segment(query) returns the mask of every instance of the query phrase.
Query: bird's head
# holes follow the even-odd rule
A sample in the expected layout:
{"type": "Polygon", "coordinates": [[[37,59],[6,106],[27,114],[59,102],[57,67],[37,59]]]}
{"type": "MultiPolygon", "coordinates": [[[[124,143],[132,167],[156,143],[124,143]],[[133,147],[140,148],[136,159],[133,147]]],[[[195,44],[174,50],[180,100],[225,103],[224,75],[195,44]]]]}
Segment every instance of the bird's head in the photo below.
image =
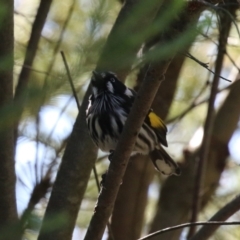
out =
{"type": "Polygon", "coordinates": [[[120,81],[118,79],[115,73],[111,72],[101,72],[93,71],[91,81],[92,86],[92,90],[94,97],[96,97],[102,94],[113,94],[115,95],[122,94],[126,91],[127,87],[120,81]]]}

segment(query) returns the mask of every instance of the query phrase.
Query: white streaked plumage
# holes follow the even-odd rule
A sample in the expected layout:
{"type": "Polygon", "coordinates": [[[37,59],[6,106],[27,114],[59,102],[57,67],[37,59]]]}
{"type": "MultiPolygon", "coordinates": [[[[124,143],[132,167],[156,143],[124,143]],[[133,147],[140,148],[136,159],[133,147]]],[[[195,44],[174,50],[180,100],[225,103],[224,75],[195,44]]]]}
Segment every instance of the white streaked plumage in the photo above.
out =
{"type": "Polygon", "coordinates": [[[129,88],[126,88],[125,92],[123,93],[129,97],[132,97],[133,95],[133,94],[129,88]]]}
{"type": "Polygon", "coordinates": [[[110,82],[107,83],[107,87],[109,91],[109,92],[114,93],[114,89],[112,83],[110,82]]]}
{"type": "MultiPolygon", "coordinates": [[[[87,123],[91,137],[98,147],[103,151],[110,152],[115,149],[119,138],[131,109],[136,93],[132,90],[128,88],[118,80],[115,74],[110,72],[101,72],[103,73],[93,72],[92,85],[92,91],[93,95],[89,98],[89,103],[86,114],[87,114],[87,123]]],[[[138,153],[145,154],[149,154],[156,169],[164,174],[169,175],[173,174],[178,175],[180,174],[180,170],[178,166],[163,148],[161,145],[167,146],[166,135],[167,129],[163,122],[150,110],[138,135],[132,154],[138,153]],[[152,126],[152,119],[154,123],[152,126]]]]}

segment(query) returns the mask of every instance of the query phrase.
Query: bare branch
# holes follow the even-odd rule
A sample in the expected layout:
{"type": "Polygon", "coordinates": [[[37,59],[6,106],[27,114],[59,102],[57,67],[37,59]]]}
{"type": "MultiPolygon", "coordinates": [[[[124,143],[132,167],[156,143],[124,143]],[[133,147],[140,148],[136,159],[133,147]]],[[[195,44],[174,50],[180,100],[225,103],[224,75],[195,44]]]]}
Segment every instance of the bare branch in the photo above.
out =
{"type": "MultiPolygon", "coordinates": [[[[240,225],[240,221],[232,221],[230,222],[218,221],[211,220],[207,222],[200,222],[186,223],[171,227],[160,230],[143,237],[137,240],[144,240],[151,239],[151,238],[156,236],[167,232],[172,231],[179,229],[182,229],[186,227],[197,226],[208,226],[205,228],[208,228],[210,226],[214,228],[218,228],[219,226],[226,225],[240,225]]],[[[208,238],[204,236],[204,238],[197,238],[197,240],[204,240],[208,238]]],[[[191,238],[190,240],[196,240],[195,238],[191,238]]]]}
{"type": "MultiPolygon", "coordinates": [[[[200,95],[202,91],[200,92],[199,92],[198,96],[194,98],[194,99],[190,105],[184,110],[179,114],[177,116],[173,117],[172,118],[167,120],[166,123],[168,124],[178,120],[178,121],[180,120],[192,110],[197,107],[203,104],[208,102],[209,101],[209,97],[206,98],[198,102],[197,100],[200,95]]],[[[218,90],[217,92],[219,93],[226,90],[231,89],[232,85],[232,84],[224,88],[218,90]]],[[[205,89],[207,88],[204,88],[201,90],[205,89]]],[[[238,78],[237,80],[239,80],[238,78]]]]}
{"type": "MultiPolygon", "coordinates": [[[[184,54],[189,58],[193,60],[206,69],[213,74],[216,75],[216,73],[210,69],[209,68],[208,63],[204,63],[202,62],[198,59],[189,53],[184,54]]],[[[220,75],[216,76],[218,77],[229,82],[230,82],[232,81],[228,79],[223,77],[220,75]]]]}
{"type": "Polygon", "coordinates": [[[72,78],[70,72],[65,56],[64,52],[62,51],[60,52],[64,63],[66,69],[69,82],[74,96],[77,107],[80,113],[80,111],[81,107],[79,102],[78,100],[77,93],[74,86],[72,78]]]}

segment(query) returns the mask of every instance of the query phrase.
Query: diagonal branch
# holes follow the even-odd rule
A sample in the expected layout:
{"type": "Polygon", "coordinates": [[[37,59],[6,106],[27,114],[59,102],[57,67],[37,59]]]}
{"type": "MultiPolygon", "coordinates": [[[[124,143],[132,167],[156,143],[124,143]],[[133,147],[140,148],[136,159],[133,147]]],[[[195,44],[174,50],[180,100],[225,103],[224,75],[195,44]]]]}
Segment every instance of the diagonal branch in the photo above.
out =
{"type": "Polygon", "coordinates": [[[97,204],[88,229],[86,235],[84,239],[87,240],[94,240],[92,239],[100,240],[104,232],[108,219],[110,218],[117,195],[120,186],[126,169],[131,152],[135,143],[136,138],[154,98],[161,82],[164,78],[165,73],[171,61],[170,60],[163,62],[161,71],[158,72],[157,77],[155,72],[153,71],[154,67],[150,66],[147,72],[144,80],[142,86],[139,91],[133,106],[130,114],[126,122],[123,132],[121,136],[112,160],[110,164],[106,179],[104,183],[104,187],[100,193],[97,204]]]}
{"type": "MultiPolygon", "coordinates": [[[[186,53],[185,56],[191,59],[196,62],[201,66],[203,67],[210,72],[215,75],[216,73],[212,70],[209,68],[208,63],[204,63],[199,60],[195,57],[189,53],[186,53]]],[[[219,78],[224,80],[230,82],[232,81],[228,79],[223,77],[220,75],[216,77],[220,77],[219,78]]]]}
{"type": "MultiPolygon", "coordinates": [[[[176,230],[186,228],[184,227],[199,226],[204,226],[207,228],[217,228],[224,225],[240,225],[240,221],[238,221],[226,222],[222,221],[211,220],[207,222],[200,222],[186,223],[178,225],[171,227],[166,228],[155,232],[148,235],[137,240],[145,240],[150,239],[154,237],[167,232],[176,230]]],[[[198,240],[207,239],[205,236],[202,238],[198,238],[198,240]]],[[[190,239],[193,240],[197,240],[194,238],[190,239]]]]}

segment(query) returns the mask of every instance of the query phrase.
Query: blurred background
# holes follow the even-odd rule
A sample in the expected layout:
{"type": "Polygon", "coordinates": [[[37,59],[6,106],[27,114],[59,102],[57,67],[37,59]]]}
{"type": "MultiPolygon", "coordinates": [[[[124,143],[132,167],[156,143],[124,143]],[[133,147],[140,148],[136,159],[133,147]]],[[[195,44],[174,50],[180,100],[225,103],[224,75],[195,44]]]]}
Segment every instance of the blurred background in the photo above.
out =
{"type": "MultiPolygon", "coordinates": [[[[122,6],[123,2],[115,0],[78,0],[52,1],[40,38],[33,64],[29,66],[24,65],[26,50],[40,2],[36,0],[14,0],[14,90],[17,85],[23,67],[30,69],[28,88],[28,94],[18,127],[18,137],[16,141],[15,168],[17,177],[16,190],[17,212],[20,217],[28,205],[33,191],[42,179],[47,179],[48,184],[44,192],[35,204],[24,233],[24,239],[37,239],[42,220],[50,195],[53,183],[75,120],[78,114],[78,110],[60,53],[63,50],[68,63],[80,104],[81,104],[89,83],[92,71],[96,66],[103,47],[122,6]]],[[[166,121],[168,129],[168,152],[178,162],[184,173],[178,178],[174,176],[167,178],[155,170],[152,164],[146,157],[136,156],[130,160],[127,172],[120,191],[111,220],[112,232],[116,239],[135,239],[162,228],[190,221],[198,151],[202,141],[204,124],[206,119],[208,103],[214,75],[201,65],[207,63],[210,70],[215,72],[219,51],[218,47],[221,19],[218,15],[220,11],[207,7],[195,12],[198,20],[194,22],[196,28],[194,37],[184,43],[184,51],[178,51],[169,68],[153,105],[154,110],[166,121]],[[200,64],[186,56],[186,51],[199,60],[200,64]],[[125,233],[124,237],[119,237],[119,233],[125,233]]],[[[238,102],[238,94],[233,95],[232,103],[227,101],[233,89],[239,89],[240,52],[239,29],[239,8],[234,8],[220,75],[224,78],[219,80],[218,91],[214,104],[215,118],[208,162],[205,173],[205,186],[201,193],[203,197],[198,220],[207,220],[240,192],[240,143],[239,114],[231,105],[238,102]]],[[[91,173],[78,215],[72,239],[83,239],[94,209],[98,196],[98,190],[93,173],[91,173]]],[[[146,44],[141,47],[126,79],[126,84],[130,87],[138,89],[143,63],[142,58],[146,50],[146,44]]],[[[240,238],[240,228],[236,226],[221,226],[210,239],[222,240],[226,239],[233,240],[240,238]]],[[[106,153],[98,152],[96,167],[100,180],[109,165],[106,153]]],[[[186,239],[188,230],[184,229],[161,235],[152,239],[186,239]]],[[[171,51],[172,45],[167,49],[168,45],[161,46],[161,42],[156,48],[156,52],[163,50],[171,51]]],[[[237,213],[231,216],[231,220],[240,220],[240,215],[237,213]]],[[[106,229],[103,239],[111,239],[106,229]]],[[[176,2],[172,1],[170,9],[173,13],[176,2]]],[[[164,29],[163,22],[166,14],[162,17],[160,28],[164,29]]],[[[184,17],[177,20],[184,24],[184,17]]],[[[154,46],[147,50],[154,52],[154,46]]],[[[218,6],[224,2],[218,1],[218,6]]]]}

